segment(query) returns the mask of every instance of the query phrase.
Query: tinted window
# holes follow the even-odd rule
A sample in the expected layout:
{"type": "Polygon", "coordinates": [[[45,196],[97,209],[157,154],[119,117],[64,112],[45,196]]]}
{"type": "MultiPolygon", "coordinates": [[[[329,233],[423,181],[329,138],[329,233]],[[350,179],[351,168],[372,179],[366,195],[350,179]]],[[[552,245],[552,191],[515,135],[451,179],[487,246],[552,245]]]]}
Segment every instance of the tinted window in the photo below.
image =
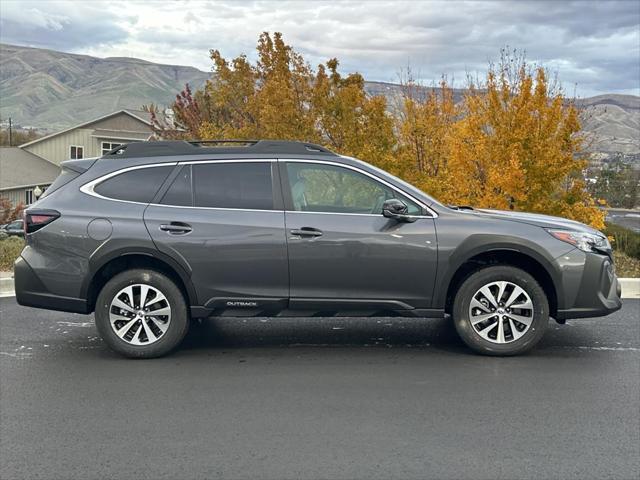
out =
{"type": "Polygon", "coordinates": [[[174,166],[163,166],[161,167],[152,167],[133,170],[119,174],[104,181],[94,187],[94,191],[98,194],[109,198],[146,203],[150,203],[154,196],[174,166]]]}
{"type": "Polygon", "coordinates": [[[166,205],[187,206],[192,206],[192,184],[191,165],[184,165],[163,197],[161,203],[166,205]]]}
{"type": "Polygon", "coordinates": [[[408,205],[410,214],[420,214],[421,210],[416,204],[398,194],[390,188],[370,177],[355,171],[342,167],[317,164],[287,163],[287,171],[294,210],[299,211],[372,214],[381,214],[383,204],[387,199],[400,198],[408,205]]]}
{"type": "Polygon", "coordinates": [[[249,209],[273,209],[273,193],[272,188],[271,165],[267,162],[240,162],[236,163],[221,163],[193,164],[192,169],[194,192],[194,205],[200,207],[234,208],[249,209]]]}

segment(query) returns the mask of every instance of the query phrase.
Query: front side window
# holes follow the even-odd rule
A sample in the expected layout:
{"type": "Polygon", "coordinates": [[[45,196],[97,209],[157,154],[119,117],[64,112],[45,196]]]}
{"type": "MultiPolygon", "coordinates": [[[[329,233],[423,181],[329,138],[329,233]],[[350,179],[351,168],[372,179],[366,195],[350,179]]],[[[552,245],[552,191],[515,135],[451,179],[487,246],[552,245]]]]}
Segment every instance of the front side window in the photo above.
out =
{"type": "Polygon", "coordinates": [[[194,192],[194,207],[273,210],[274,206],[271,167],[270,162],[246,162],[224,163],[193,164],[191,173],[194,192]]]}
{"type": "Polygon", "coordinates": [[[393,198],[398,198],[404,201],[409,208],[409,214],[416,215],[422,214],[419,206],[385,185],[366,175],[340,166],[306,163],[290,162],[286,166],[293,207],[294,211],[301,211],[331,213],[366,214],[381,214],[383,205],[386,200],[393,198]]]}
{"type": "Polygon", "coordinates": [[[173,166],[162,166],[158,167],[149,167],[132,170],[118,174],[100,183],[94,187],[94,192],[104,197],[112,199],[145,203],[151,202],[153,198],[173,168],[173,166]]]}
{"type": "Polygon", "coordinates": [[[70,146],[70,159],[80,159],[84,158],[84,147],[82,146],[70,146]]]}

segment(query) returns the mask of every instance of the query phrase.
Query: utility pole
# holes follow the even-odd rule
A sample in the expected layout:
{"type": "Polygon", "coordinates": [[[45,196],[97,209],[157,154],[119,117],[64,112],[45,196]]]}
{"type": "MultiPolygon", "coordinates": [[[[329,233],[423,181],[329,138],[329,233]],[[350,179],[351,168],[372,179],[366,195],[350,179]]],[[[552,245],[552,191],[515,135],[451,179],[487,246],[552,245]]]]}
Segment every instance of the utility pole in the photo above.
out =
{"type": "Polygon", "coordinates": [[[12,120],[10,116],[9,118],[9,145],[11,148],[12,144],[12,120]]]}

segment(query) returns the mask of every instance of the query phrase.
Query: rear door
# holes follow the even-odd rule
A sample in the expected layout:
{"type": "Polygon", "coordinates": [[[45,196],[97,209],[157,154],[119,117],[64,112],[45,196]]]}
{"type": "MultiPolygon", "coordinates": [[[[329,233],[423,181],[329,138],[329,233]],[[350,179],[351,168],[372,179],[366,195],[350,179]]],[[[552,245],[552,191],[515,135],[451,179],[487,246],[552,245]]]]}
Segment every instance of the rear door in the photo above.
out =
{"type": "Polygon", "coordinates": [[[169,185],[145,211],[144,220],[157,248],[187,265],[201,305],[217,309],[240,307],[254,307],[259,308],[286,303],[288,296],[288,269],[283,207],[277,172],[277,162],[269,160],[220,160],[216,161],[186,163],[179,165],[179,170],[169,185]]]}

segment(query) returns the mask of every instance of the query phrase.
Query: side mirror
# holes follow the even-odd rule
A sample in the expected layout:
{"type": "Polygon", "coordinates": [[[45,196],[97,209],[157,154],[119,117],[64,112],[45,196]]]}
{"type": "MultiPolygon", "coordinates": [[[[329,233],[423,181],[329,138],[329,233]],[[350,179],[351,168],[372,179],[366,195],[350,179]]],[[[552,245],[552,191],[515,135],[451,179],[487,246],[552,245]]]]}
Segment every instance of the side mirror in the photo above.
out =
{"type": "Polygon", "coordinates": [[[406,204],[402,201],[395,198],[386,200],[383,204],[383,216],[387,218],[391,218],[401,222],[412,222],[416,220],[416,219],[408,214],[408,208],[406,204]]]}

